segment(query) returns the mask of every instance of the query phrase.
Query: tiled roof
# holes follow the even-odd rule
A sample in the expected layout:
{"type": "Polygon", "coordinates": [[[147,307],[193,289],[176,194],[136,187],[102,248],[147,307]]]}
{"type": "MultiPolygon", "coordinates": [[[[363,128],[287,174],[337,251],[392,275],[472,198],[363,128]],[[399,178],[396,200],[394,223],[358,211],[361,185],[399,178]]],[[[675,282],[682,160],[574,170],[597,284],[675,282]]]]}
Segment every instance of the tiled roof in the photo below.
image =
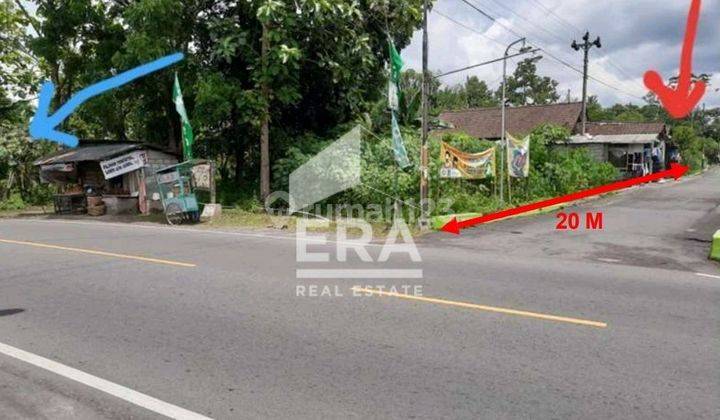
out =
{"type": "MultiPolygon", "coordinates": [[[[518,136],[528,134],[541,124],[549,123],[562,126],[573,130],[580,119],[582,111],[582,103],[565,103],[559,104],[507,108],[506,117],[507,131],[513,135],[518,136]]],[[[501,137],[501,107],[494,108],[483,108],[445,112],[440,115],[441,120],[451,124],[456,128],[452,131],[463,132],[474,137],[486,139],[496,139],[501,137]]]]}
{"type": "Polygon", "coordinates": [[[596,122],[594,123],[587,123],[586,128],[587,133],[592,136],[607,135],[625,135],[648,134],[653,134],[658,135],[664,132],[665,128],[665,123],[632,123],[610,122],[596,122]]]}

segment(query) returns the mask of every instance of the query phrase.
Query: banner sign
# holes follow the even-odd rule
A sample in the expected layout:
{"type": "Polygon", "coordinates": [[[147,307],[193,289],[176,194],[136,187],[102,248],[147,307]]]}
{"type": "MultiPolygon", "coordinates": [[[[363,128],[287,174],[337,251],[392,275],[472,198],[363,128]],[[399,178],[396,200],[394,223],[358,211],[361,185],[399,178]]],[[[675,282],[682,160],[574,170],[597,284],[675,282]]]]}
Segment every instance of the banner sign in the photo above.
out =
{"type": "Polygon", "coordinates": [[[508,145],[507,161],[509,170],[509,175],[514,178],[525,178],[529,176],[530,162],[530,138],[529,136],[521,140],[519,140],[507,133],[508,145]]]}
{"type": "Polygon", "coordinates": [[[147,166],[147,156],[145,151],[136,151],[131,153],[124,155],[115,158],[100,162],[101,168],[106,179],[111,179],[147,166]]]}
{"type": "Polygon", "coordinates": [[[211,164],[200,164],[192,167],[192,171],[193,183],[196,188],[210,190],[211,188],[211,164]]]}
{"type": "Polygon", "coordinates": [[[443,160],[443,166],[440,172],[440,177],[455,179],[459,178],[470,179],[483,179],[496,176],[495,160],[496,148],[493,147],[482,153],[470,154],[462,152],[442,142],[441,145],[441,157],[443,160]]]}

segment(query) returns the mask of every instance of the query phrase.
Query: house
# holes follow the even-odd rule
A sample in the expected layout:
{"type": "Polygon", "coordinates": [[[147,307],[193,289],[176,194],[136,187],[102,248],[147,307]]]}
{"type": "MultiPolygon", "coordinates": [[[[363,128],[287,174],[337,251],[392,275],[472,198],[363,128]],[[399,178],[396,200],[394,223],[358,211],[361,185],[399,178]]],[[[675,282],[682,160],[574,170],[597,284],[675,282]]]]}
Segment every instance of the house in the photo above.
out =
{"type": "Polygon", "coordinates": [[[586,123],[586,135],[576,134],[572,136],[565,142],[558,142],[558,146],[572,148],[582,147],[587,149],[593,157],[600,161],[609,162],[619,170],[623,176],[628,177],[640,176],[661,171],[667,167],[669,158],[668,147],[670,140],[666,125],[662,123],[639,123],[602,122],[598,123],[586,123]]]}
{"type": "Polygon", "coordinates": [[[34,162],[35,166],[39,167],[41,179],[45,182],[57,184],[60,191],[55,197],[55,211],[59,213],[84,213],[88,206],[88,197],[103,197],[96,200],[106,206],[108,213],[138,212],[147,213],[154,209],[162,209],[161,203],[151,198],[158,191],[154,175],[157,170],[178,163],[178,157],[155,146],[141,143],[104,141],[80,141],[78,147],[64,150],[34,162]]]}
{"type": "MultiPolygon", "coordinates": [[[[573,132],[581,119],[582,109],[582,103],[563,103],[559,104],[517,107],[507,107],[506,112],[506,130],[513,135],[522,136],[530,133],[537,127],[543,124],[552,124],[564,127],[573,132]]],[[[449,111],[441,113],[440,120],[451,125],[454,128],[435,131],[439,134],[451,132],[462,132],[474,137],[491,141],[501,139],[502,125],[501,127],[502,115],[500,106],[490,108],[480,108],[457,111],[449,111]]]]}
{"type": "MultiPolygon", "coordinates": [[[[582,102],[532,106],[506,108],[506,131],[517,137],[525,136],[542,124],[551,124],[567,128],[572,134],[569,139],[557,143],[556,147],[570,148],[581,147],[588,149],[597,160],[612,163],[625,176],[633,176],[665,170],[669,159],[669,145],[670,137],[664,123],[591,122],[586,124],[586,135],[582,134],[581,122],[582,118],[582,102]]],[[[461,132],[477,138],[496,141],[501,139],[502,125],[501,107],[442,112],[439,119],[452,128],[435,130],[433,135],[441,135],[446,133],[461,132]]]]}

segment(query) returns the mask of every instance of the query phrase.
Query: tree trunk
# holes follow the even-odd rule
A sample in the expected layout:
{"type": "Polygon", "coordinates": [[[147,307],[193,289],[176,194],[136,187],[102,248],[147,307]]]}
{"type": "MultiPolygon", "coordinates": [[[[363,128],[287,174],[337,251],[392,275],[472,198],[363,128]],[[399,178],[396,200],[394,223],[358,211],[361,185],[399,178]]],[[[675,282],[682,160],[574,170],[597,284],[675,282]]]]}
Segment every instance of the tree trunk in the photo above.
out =
{"type": "Polygon", "coordinates": [[[270,167],[269,144],[270,140],[269,136],[270,98],[270,93],[266,75],[267,75],[269,44],[267,25],[263,23],[262,46],[262,55],[263,75],[261,88],[264,105],[262,120],[260,145],[261,159],[260,190],[261,201],[264,201],[270,194],[270,167]]]}
{"type": "Polygon", "coordinates": [[[242,186],[242,166],[244,151],[244,147],[239,141],[235,149],[235,182],[238,186],[242,186]]]}

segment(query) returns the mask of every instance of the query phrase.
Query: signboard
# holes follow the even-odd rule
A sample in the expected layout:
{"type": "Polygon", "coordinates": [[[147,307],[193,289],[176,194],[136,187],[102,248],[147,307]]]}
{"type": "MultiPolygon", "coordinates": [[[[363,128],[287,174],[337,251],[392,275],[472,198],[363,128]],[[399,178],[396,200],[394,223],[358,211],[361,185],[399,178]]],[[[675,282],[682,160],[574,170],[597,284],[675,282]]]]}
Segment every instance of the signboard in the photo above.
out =
{"type": "Polygon", "coordinates": [[[440,177],[455,179],[459,178],[470,179],[483,179],[491,177],[495,177],[495,146],[482,153],[471,154],[462,152],[450,146],[443,142],[441,145],[441,157],[443,161],[443,166],[440,171],[440,177]]]}
{"type": "Polygon", "coordinates": [[[101,162],[100,163],[101,168],[106,179],[111,179],[147,166],[147,156],[145,151],[134,151],[134,152],[101,162]]]}
{"type": "Polygon", "coordinates": [[[169,172],[161,174],[158,175],[158,183],[163,184],[170,184],[178,181],[180,178],[179,172],[175,171],[171,172],[169,172]]]}
{"type": "Polygon", "coordinates": [[[211,188],[211,168],[210,164],[201,164],[193,167],[192,169],[193,183],[196,188],[210,190],[211,188]]]}
{"type": "Polygon", "coordinates": [[[507,159],[510,176],[514,178],[526,178],[529,176],[530,162],[530,138],[529,136],[521,140],[517,139],[508,133],[507,134],[508,144],[507,155],[507,159]]]}

